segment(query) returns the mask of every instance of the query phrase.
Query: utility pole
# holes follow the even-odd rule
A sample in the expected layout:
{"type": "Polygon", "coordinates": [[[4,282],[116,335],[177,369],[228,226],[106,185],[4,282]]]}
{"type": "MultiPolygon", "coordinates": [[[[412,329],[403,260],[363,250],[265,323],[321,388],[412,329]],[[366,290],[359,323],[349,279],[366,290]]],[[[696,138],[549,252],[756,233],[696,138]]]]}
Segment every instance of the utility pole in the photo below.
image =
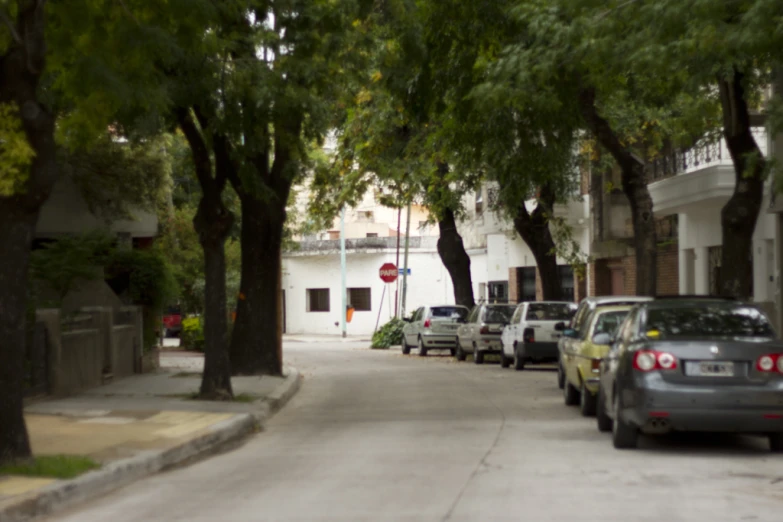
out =
{"type": "Polygon", "coordinates": [[[346,314],[347,312],[347,295],[346,272],[346,261],[345,238],[345,207],[344,205],[341,212],[340,233],[341,265],[341,294],[342,298],[341,317],[341,330],[343,339],[347,336],[346,314]]]}
{"type": "Polygon", "coordinates": [[[407,209],[407,217],[405,241],[404,254],[403,283],[402,281],[402,295],[401,316],[404,317],[406,309],[407,285],[408,266],[409,250],[409,239],[411,215],[411,202],[409,202],[407,209]]]}
{"type": "MultiPolygon", "coordinates": [[[[396,267],[399,268],[400,247],[400,234],[401,216],[402,208],[400,208],[398,212],[397,235],[396,259],[395,264],[396,267]]],[[[400,282],[399,284],[399,277],[396,282],[394,316],[399,318],[399,290],[400,282]]]]}

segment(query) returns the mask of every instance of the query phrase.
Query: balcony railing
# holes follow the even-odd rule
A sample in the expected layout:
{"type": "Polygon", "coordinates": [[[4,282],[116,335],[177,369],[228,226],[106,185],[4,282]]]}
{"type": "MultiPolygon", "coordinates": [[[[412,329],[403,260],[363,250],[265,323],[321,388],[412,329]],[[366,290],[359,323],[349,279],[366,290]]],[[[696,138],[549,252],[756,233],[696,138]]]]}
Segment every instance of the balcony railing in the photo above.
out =
{"type": "MultiPolygon", "coordinates": [[[[659,157],[648,164],[647,175],[650,182],[659,181],[677,175],[688,174],[703,169],[719,165],[733,166],[733,162],[725,140],[724,138],[714,141],[706,142],[685,150],[677,150],[659,157]]],[[[763,155],[767,156],[767,146],[766,131],[764,127],[753,127],[752,132],[763,155]]]]}

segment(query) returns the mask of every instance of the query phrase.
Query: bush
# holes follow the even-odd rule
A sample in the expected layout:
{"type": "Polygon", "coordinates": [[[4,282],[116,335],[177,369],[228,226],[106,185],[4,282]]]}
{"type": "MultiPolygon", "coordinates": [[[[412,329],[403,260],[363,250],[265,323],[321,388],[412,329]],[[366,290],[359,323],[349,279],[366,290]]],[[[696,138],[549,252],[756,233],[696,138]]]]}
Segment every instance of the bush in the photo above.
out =
{"type": "Polygon", "coordinates": [[[380,348],[385,349],[391,346],[402,345],[403,339],[403,328],[405,323],[402,319],[394,318],[385,324],[373,335],[371,348],[380,348]]]}
{"type": "Polygon", "coordinates": [[[202,319],[199,317],[190,317],[182,320],[181,345],[185,348],[191,350],[204,352],[205,342],[202,319]]]}

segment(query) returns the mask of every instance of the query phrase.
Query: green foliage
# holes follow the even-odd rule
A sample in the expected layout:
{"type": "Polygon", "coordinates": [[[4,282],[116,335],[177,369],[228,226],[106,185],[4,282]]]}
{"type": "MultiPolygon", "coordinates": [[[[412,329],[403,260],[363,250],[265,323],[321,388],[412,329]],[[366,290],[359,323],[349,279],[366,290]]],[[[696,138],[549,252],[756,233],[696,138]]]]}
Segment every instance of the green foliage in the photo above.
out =
{"type": "Polygon", "coordinates": [[[385,324],[373,335],[371,348],[386,349],[392,346],[401,345],[403,341],[403,329],[405,322],[401,319],[397,318],[393,318],[385,324]]]}
{"type": "Polygon", "coordinates": [[[144,210],[153,212],[158,203],[167,180],[167,162],[163,140],[134,143],[118,143],[108,135],[86,147],[72,150],[61,148],[59,152],[61,172],[74,180],[91,211],[97,216],[109,222],[119,219],[134,219],[133,211],[144,210]]]}
{"type": "Polygon", "coordinates": [[[28,170],[36,153],[29,144],[25,135],[19,115],[18,107],[12,103],[0,103],[0,196],[10,196],[22,191],[28,178],[28,170]]]}
{"type": "Polygon", "coordinates": [[[113,253],[115,239],[104,232],[92,232],[82,235],[66,236],[46,244],[43,248],[36,250],[31,254],[30,269],[31,280],[34,284],[34,293],[42,298],[53,291],[53,297],[58,304],[72,290],[82,282],[96,279],[102,277],[100,269],[108,263],[113,253]]]}
{"type": "Polygon", "coordinates": [[[59,479],[69,479],[73,478],[100,467],[100,464],[87,457],[68,455],[53,455],[51,456],[39,456],[29,460],[11,464],[0,466],[0,476],[7,475],[14,475],[36,477],[47,477],[59,479]]]}
{"type": "Polygon", "coordinates": [[[194,317],[189,317],[182,320],[181,346],[189,350],[204,352],[205,341],[202,321],[200,316],[196,316],[194,317]]]}
{"type": "Polygon", "coordinates": [[[109,260],[106,269],[106,278],[128,277],[128,296],[134,304],[144,306],[159,312],[177,296],[177,287],[169,263],[159,250],[149,250],[127,249],[129,250],[116,250],[109,260]]]}

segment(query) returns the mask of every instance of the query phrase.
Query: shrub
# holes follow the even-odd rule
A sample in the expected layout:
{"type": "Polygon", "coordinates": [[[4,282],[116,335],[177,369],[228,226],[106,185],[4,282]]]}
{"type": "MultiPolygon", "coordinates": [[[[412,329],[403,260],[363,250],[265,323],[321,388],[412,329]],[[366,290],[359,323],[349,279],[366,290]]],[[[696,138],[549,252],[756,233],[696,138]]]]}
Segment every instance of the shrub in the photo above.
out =
{"type": "Polygon", "coordinates": [[[205,345],[205,341],[202,321],[201,317],[190,317],[182,320],[182,325],[181,342],[182,346],[188,349],[203,352],[205,345]]]}
{"type": "Polygon", "coordinates": [[[385,324],[373,335],[371,347],[385,349],[391,346],[401,345],[403,341],[403,328],[405,323],[402,319],[394,318],[385,324]]]}

